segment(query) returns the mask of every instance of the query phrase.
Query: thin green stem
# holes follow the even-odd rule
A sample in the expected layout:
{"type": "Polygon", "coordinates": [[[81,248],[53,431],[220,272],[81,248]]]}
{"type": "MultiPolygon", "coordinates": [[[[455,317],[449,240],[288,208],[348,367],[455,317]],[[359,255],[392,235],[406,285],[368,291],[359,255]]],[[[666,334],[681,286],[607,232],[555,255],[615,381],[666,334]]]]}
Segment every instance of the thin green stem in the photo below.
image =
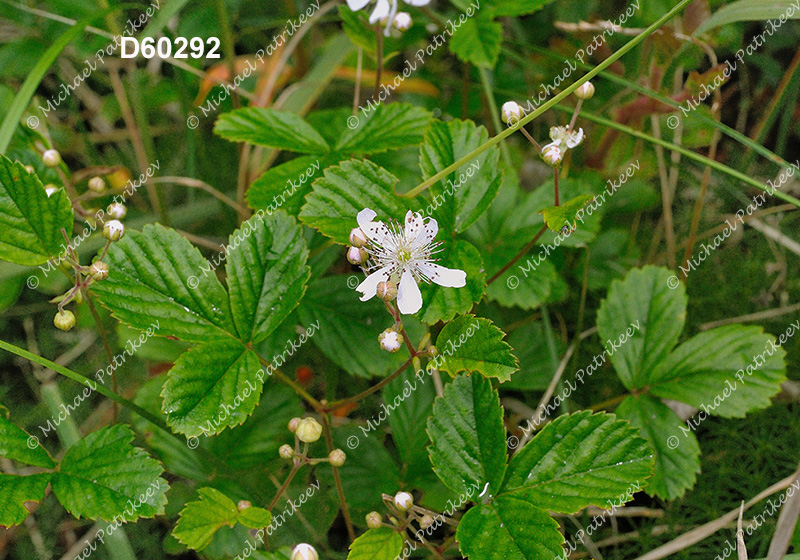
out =
{"type": "MultiPolygon", "coordinates": [[[[345,498],[344,491],[338,467],[331,465],[332,470],[342,513],[345,520],[349,538],[351,542],[355,540],[355,533],[354,529],[345,498]]],[[[326,443],[329,453],[333,451],[334,449],[329,419],[327,413],[322,414],[323,427],[326,443]]]]}

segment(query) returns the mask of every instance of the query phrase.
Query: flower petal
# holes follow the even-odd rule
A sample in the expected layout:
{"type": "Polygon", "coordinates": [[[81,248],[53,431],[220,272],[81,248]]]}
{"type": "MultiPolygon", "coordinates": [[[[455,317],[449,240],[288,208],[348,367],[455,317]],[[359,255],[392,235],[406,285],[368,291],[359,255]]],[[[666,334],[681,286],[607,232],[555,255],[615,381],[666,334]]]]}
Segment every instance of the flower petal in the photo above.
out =
{"type": "Polygon", "coordinates": [[[371,15],[369,19],[369,23],[373,24],[389,16],[391,10],[391,6],[389,0],[378,0],[376,6],[371,15]]]}
{"type": "Polygon", "coordinates": [[[386,225],[380,221],[376,222],[372,220],[377,216],[376,211],[366,208],[358,213],[357,218],[357,223],[369,240],[383,247],[386,240],[391,237],[390,232],[386,225]]]}
{"type": "Polygon", "coordinates": [[[418,268],[422,274],[429,278],[433,282],[444,287],[460,288],[466,286],[466,275],[465,271],[458,269],[452,269],[433,263],[419,263],[418,268]]]}
{"type": "Polygon", "coordinates": [[[423,224],[422,215],[409,210],[406,214],[404,221],[405,223],[405,236],[406,240],[413,241],[417,236],[423,224]]]}
{"type": "Polygon", "coordinates": [[[406,4],[408,4],[414,6],[425,6],[429,4],[431,0],[404,0],[406,4]]]}
{"type": "Polygon", "coordinates": [[[422,296],[416,281],[410,271],[407,270],[403,272],[398,288],[397,302],[400,313],[406,315],[415,313],[421,309],[422,305],[422,296]]]}
{"type": "Polygon", "coordinates": [[[390,267],[384,267],[371,274],[360,284],[356,288],[357,291],[363,294],[360,300],[366,301],[377,295],[377,286],[380,282],[387,281],[390,276],[390,267]]]}
{"type": "Polygon", "coordinates": [[[357,11],[362,9],[369,4],[372,0],[347,0],[347,4],[349,8],[353,11],[357,11]]]}
{"type": "Polygon", "coordinates": [[[582,127],[577,131],[572,131],[567,135],[566,140],[567,147],[571,149],[576,147],[582,143],[584,134],[582,127]]]}

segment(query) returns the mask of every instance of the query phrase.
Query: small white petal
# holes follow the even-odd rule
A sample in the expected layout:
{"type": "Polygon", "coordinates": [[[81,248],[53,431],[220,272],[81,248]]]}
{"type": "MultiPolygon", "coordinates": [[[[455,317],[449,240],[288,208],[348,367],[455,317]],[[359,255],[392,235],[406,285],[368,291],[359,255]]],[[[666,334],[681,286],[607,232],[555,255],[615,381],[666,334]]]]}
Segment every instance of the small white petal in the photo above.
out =
{"type": "Polygon", "coordinates": [[[566,132],[566,127],[552,127],[550,130],[550,138],[554,141],[552,142],[558,144],[563,143],[566,132]]]}
{"type": "Polygon", "coordinates": [[[386,240],[390,235],[389,230],[383,222],[379,221],[372,221],[377,215],[375,211],[365,208],[357,214],[357,223],[366,236],[372,241],[377,244],[383,246],[386,240]]]}
{"type": "Polygon", "coordinates": [[[423,222],[421,214],[415,213],[409,210],[406,215],[404,220],[405,226],[405,238],[409,240],[417,239],[416,238],[423,224],[423,222]]]}
{"type": "Polygon", "coordinates": [[[438,233],[438,222],[433,218],[428,218],[423,221],[422,226],[414,242],[416,245],[423,246],[432,243],[438,233]]]}
{"type": "Polygon", "coordinates": [[[444,287],[460,288],[465,286],[466,282],[466,273],[459,269],[452,269],[433,263],[419,263],[418,267],[421,273],[428,277],[433,282],[444,287]]]}
{"type": "Polygon", "coordinates": [[[369,23],[373,24],[380,21],[389,16],[391,10],[391,6],[389,0],[378,0],[377,4],[369,19],[369,23]]]}
{"type": "Polygon", "coordinates": [[[577,131],[578,132],[573,131],[567,135],[566,141],[567,147],[571,149],[577,147],[583,140],[584,133],[582,128],[577,131]]]}
{"type": "Polygon", "coordinates": [[[360,284],[356,287],[356,291],[363,294],[360,301],[366,301],[377,295],[377,287],[380,282],[388,281],[389,277],[389,273],[391,269],[388,267],[384,267],[371,274],[360,284]]]}
{"type": "Polygon", "coordinates": [[[429,4],[431,0],[404,0],[406,4],[408,4],[414,6],[425,6],[429,4]]]}
{"type": "Polygon", "coordinates": [[[416,281],[410,271],[403,272],[398,289],[397,302],[400,313],[406,315],[415,313],[421,309],[422,305],[422,296],[416,281]]]}
{"type": "Polygon", "coordinates": [[[371,0],[347,0],[347,4],[349,8],[353,11],[357,11],[362,9],[369,4],[371,0]]]}

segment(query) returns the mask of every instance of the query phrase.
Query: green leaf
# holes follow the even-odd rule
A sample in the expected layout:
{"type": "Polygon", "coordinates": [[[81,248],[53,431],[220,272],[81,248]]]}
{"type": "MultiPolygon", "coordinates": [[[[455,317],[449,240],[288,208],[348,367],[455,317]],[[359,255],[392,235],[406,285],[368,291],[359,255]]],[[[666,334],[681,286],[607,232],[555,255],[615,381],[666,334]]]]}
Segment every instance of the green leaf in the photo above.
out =
{"type": "Polygon", "coordinates": [[[511,348],[504,340],[505,333],[493,324],[490,320],[469,315],[465,315],[450,322],[443,328],[437,339],[436,345],[441,355],[441,359],[434,362],[439,370],[446,371],[453,376],[463,371],[468,373],[477,372],[488,378],[498,378],[501,382],[509,380],[512,374],[519,369],[518,359],[511,353],[511,348]]]}
{"type": "Polygon", "coordinates": [[[588,202],[594,198],[592,195],[580,195],[559,206],[546,207],[538,212],[543,215],[546,224],[550,230],[560,234],[565,227],[567,232],[576,229],[577,220],[576,216],[579,210],[583,209],[588,202]]]}
{"type": "Polygon", "coordinates": [[[494,301],[506,307],[517,307],[527,310],[535,310],[545,303],[558,302],[564,300],[568,292],[568,286],[556,269],[552,261],[544,258],[544,250],[536,245],[531,251],[527,259],[522,260],[487,287],[487,296],[490,301],[494,301]]]}
{"type": "MultiPolygon", "coordinates": [[[[498,165],[500,151],[496,146],[478,156],[472,161],[453,172],[431,187],[433,213],[444,232],[463,232],[485,212],[495,198],[502,182],[503,175],[498,165]]],[[[425,178],[430,178],[488,141],[489,136],[485,127],[479,127],[470,121],[453,120],[448,122],[435,121],[425,136],[425,142],[420,149],[420,165],[425,178]]]]}
{"type": "Polygon", "coordinates": [[[226,266],[232,316],[241,340],[246,343],[251,341],[256,344],[262,341],[284,321],[302,299],[310,273],[307,263],[308,251],[301,226],[283,211],[272,215],[263,217],[257,214],[245,222],[229,237],[228,252],[229,256],[226,266]]]}
{"type": "Polygon", "coordinates": [[[348,244],[350,231],[357,226],[356,215],[365,208],[370,208],[377,212],[379,221],[402,220],[410,207],[407,201],[393,194],[393,189],[398,179],[387,171],[368,161],[343,161],[339,166],[326,169],[323,176],[314,183],[312,192],[308,196],[299,216],[306,225],[316,228],[323,234],[342,244],[348,244]]]}
{"type": "Polygon", "coordinates": [[[341,136],[335,148],[337,152],[359,155],[371,154],[420,144],[432,118],[431,113],[419,107],[406,103],[381,103],[375,108],[369,107],[370,111],[366,112],[367,106],[352,120],[348,120],[348,127],[341,136]],[[352,123],[356,125],[351,128],[352,123]]]}
{"type": "Polygon", "coordinates": [[[21,524],[27,517],[29,513],[24,504],[29,501],[38,503],[44,499],[46,487],[52,476],[50,473],[24,476],[5,474],[0,474],[0,525],[7,528],[12,526],[21,524]]]}
{"type": "Polygon", "coordinates": [[[707,413],[728,418],[745,416],[748,412],[769,406],[771,398],[779,392],[782,384],[786,379],[784,358],[786,353],[783,348],[774,344],[774,337],[764,333],[761,327],[747,327],[740,325],[729,325],[701,333],[677,347],[650,377],[650,393],[656,396],[684,402],[696,407],[704,409],[707,413]]]}
{"type": "Polygon", "coordinates": [[[22,164],[13,162],[0,154],[0,258],[16,264],[33,266],[45,263],[49,258],[60,254],[65,241],[60,229],[64,228],[68,236],[73,232],[73,211],[66,193],[61,189],[48,197],[41,182],[34,173],[29,173],[22,164]]]}
{"type": "Polygon", "coordinates": [[[237,521],[246,527],[253,529],[258,529],[268,527],[272,520],[272,515],[270,511],[259,507],[251,506],[240,512],[237,521]]]}
{"type": "Polygon", "coordinates": [[[481,256],[477,249],[468,242],[461,239],[455,239],[453,242],[446,244],[443,251],[439,254],[440,264],[449,268],[464,270],[466,274],[466,286],[461,288],[446,288],[434,283],[420,286],[423,300],[423,306],[419,316],[421,321],[427,324],[434,324],[439,321],[448,321],[457,315],[469,312],[475,303],[480,302],[486,287],[486,280],[482,264],[481,256]]]}
{"type": "Polygon", "coordinates": [[[639,437],[639,430],[610,414],[591,414],[588,410],[578,413],[562,416],[547,425],[527,444],[510,461],[501,492],[507,494],[522,495],[543,509],[564,513],[574,513],[590,505],[608,509],[613,505],[612,501],[624,493],[630,501],[634,492],[644,488],[644,481],[652,475],[653,455],[645,440],[639,437]]]}
{"type": "Polygon", "coordinates": [[[771,0],[767,3],[763,0],[740,0],[723,6],[712,14],[693,34],[698,35],[712,29],[731,23],[743,21],[766,21],[772,19],[778,19],[782,16],[787,19],[800,19],[800,10],[796,11],[796,0],[771,0]]]}
{"type": "Polygon", "coordinates": [[[167,422],[175,431],[190,436],[218,434],[226,428],[242,424],[253,411],[258,403],[262,391],[264,374],[260,367],[257,355],[237,340],[218,340],[197,346],[184,353],[169,372],[163,391],[163,409],[167,416],[167,422]]]}
{"type": "Polygon", "coordinates": [[[494,9],[495,16],[513,16],[511,17],[526,15],[537,11],[550,4],[555,2],[555,0],[487,0],[487,6],[494,9]]]}
{"type": "Polygon", "coordinates": [[[173,335],[185,341],[204,342],[210,339],[229,338],[235,331],[227,294],[213,270],[214,264],[206,261],[195,247],[175,231],[157,224],[145,226],[141,233],[129,230],[124,238],[113,244],[106,259],[111,271],[107,279],[92,286],[103,304],[121,321],[139,330],[145,330],[157,321],[161,336],[173,335]]]}
{"type": "Polygon", "coordinates": [[[562,546],[564,539],[558,529],[558,523],[547,513],[525,498],[502,495],[496,497],[492,503],[475,506],[464,515],[459,523],[456,536],[463,554],[472,560],[551,560],[565,556],[562,546]]]}
{"type": "Polygon", "coordinates": [[[457,377],[445,389],[442,397],[436,399],[433,406],[433,414],[429,417],[427,431],[432,442],[429,452],[431,462],[437,475],[446,486],[455,492],[462,493],[473,486],[482,490],[489,483],[489,492],[492,496],[499,491],[506,468],[506,451],[505,430],[503,424],[503,412],[497,391],[493,389],[489,380],[479,375],[457,377]]]}
{"type": "Polygon", "coordinates": [[[486,68],[493,68],[496,64],[502,45],[503,28],[501,24],[494,21],[492,12],[484,10],[479,14],[465,19],[463,14],[458,21],[459,25],[449,42],[451,51],[462,61],[486,68]]]}
{"type": "Polygon", "coordinates": [[[652,495],[656,495],[666,500],[672,500],[681,496],[693,486],[700,471],[700,450],[694,432],[683,426],[679,417],[658,399],[647,395],[627,397],[615,411],[620,418],[628,420],[634,426],[640,429],[642,436],[646,438],[655,455],[655,472],[647,491],[652,495]]]}
{"type": "Polygon", "coordinates": [[[306,195],[311,192],[311,185],[317,178],[321,177],[324,169],[339,162],[343,158],[337,154],[328,154],[319,156],[301,156],[279,165],[273,167],[253,182],[248,189],[246,197],[250,207],[257,210],[262,209],[274,212],[279,209],[285,210],[291,215],[297,215],[305,201],[306,195]]]}
{"type": "Polygon", "coordinates": [[[118,517],[125,521],[133,521],[142,517],[149,518],[163,514],[167,500],[165,494],[168,489],[167,481],[160,477],[163,472],[163,467],[143,450],[131,445],[135,433],[127,426],[119,424],[100,429],[84,437],[69,449],[59,465],[59,470],[53,473],[52,490],[66,510],[76,517],[111,520],[118,517]]]}
{"type": "Polygon", "coordinates": [[[236,505],[232,500],[214,488],[207,487],[197,490],[201,500],[189,502],[181,512],[180,517],[173,531],[172,535],[185,545],[194,550],[201,550],[209,545],[215,533],[225,525],[233,527],[239,515],[236,505]]]}
{"type": "Polygon", "coordinates": [[[323,154],[330,151],[330,147],[320,133],[298,115],[289,111],[283,111],[271,108],[247,107],[228,112],[220,116],[215,124],[214,132],[227,140],[252,144],[272,148],[308,154],[323,154]]]}
{"type": "MultiPolygon", "coordinates": [[[[392,412],[387,418],[391,429],[392,439],[396,446],[401,463],[404,480],[410,481],[431,472],[429,463],[427,459],[428,453],[426,448],[430,440],[426,431],[427,418],[432,414],[432,407],[436,394],[430,373],[418,373],[410,368],[383,389],[384,406],[392,412]]],[[[428,500],[426,495],[426,505],[428,500]]]]}
{"type": "Polygon", "coordinates": [[[14,460],[28,465],[46,468],[54,468],[56,464],[50,456],[46,449],[40,445],[38,439],[33,437],[7,419],[0,412],[0,457],[14,460]]]}
{"type": "Polygon", "coordinates": [[[613,282],[598,311],[597,325],[601,339],[605,341],[616,341],[634,324],[638,323],[638,329],[618,349],[612,349],[610,343],[606,342],[611,360],[621,380],[628,389],[641,389],[650,381],[652,374],[665,359],[676,343],[683,329],[685,320],[687,300],[684,285],[679,282],[674,290],[669,287],[671,272],[664,268],[647,267],[631,270],[623,280],[613,282]]]}
{"type": "Polygon", "coordinates": [[[370,529],[365,533],[356,539],[350,546],[350,551],[347,557],[348,560],[395,560],[403,551],[405,541],[399,532],[387,527],[381,527],[376,529],[370,529]]]}

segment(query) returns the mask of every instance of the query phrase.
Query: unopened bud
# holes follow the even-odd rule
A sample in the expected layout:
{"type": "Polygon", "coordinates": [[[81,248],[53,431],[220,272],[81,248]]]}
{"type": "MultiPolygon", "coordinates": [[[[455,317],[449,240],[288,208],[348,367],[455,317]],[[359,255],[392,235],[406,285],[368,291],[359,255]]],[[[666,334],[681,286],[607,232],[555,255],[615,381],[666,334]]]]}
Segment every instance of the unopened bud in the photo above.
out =
{"type": "Polygon", "coordinates": [[[513,101],[505,102],[501,109],[501,118],[504,123],[514,126],[522,119],[522,109],[519,104],[513,101]]]}
{"type": "Polygon", "coordinates": [[[240,512],[252,507],[252,503],[246,500],[242,500],[238,502],[237,507],[237,508],[240,512]]]}
{"type": "Polygon", "coordinates": [[[55,315],[54,320],[54,325],[59,329],[64,331],[68,331],[72,329],[76,322],[75,316],[71,311],[62,309],[55,315]]]}
{"type": "Polygon", "coordinates": [[[351,264],[356,265],[362,265],[367,259],[367,253],[362,249],[358,247],[353,246],[348,248],[347,255],[347,259],[351,264]]]}
{"type": "Polygon", "coordinates": [[[294,455],[294,450],[289,444],[283,444],[279,449],[279,456],[283,459],[287,460],[292,458],[294,455]]]}
{"type": "Polygon", "coordinates": [[[125,233],[125,228],[121,221],[115,220],[111,220],[105,223],[103,231],[105,237],[112,241],[117,241],[123,237],[125,233]]]}
{"type": "Polygon", "coordinates": [[[318,554],[314,547],[310,545],[305,543],[301,543],[294,547],[292,551],[290,556],[290,560],[319,560],[318,554]]]}
{"type": "Polygon", "coordinates": [[[300,420],[297,429],[295,433],[299,440],[305,443],[312,443],[318,440],[322,433],[322,426],[313,418],[308,417],[300,420]]]}
{"type": "Polygon", "coordinates": [[[389,281],[381,282],[377,286],[376,292],[378,297],[383,300],[388,302],[396,299],[398,290],[397,289],[397,285],[390,280],[389,281]]]}
{"type": "Polygon", "coordinates": [[[592,98],[595,92],[595,88],[592,83],[587,81],[577,88],[574,92],[575,96],[583,100],[587,100],[592,98]]]}
{"type": "Polygon", "coordinates": [[[56,193],[58,191],[58,187],[52,184],[48,184],[44,186],[46,194],[49,197],[56,193]]]}
{"type": "Polygon", "coordinates": [[[397,13],[393,22],[393,26],[400,31],[404,32],[411,28],[413,21],[409,13],[403,12],[397,13]]]}
{"type": "Polygon", "coordinates": [[[561,163],[563,159],[563,155],[562,151],[558,146],[552,145],[548,145],[543,148],[541,156],[544,162],[552,167],[557,167],[561,163]]]}
{"type": "Polygon", "coordinates": [[[91,264],[89,274],[93,280],[97,281],[101,281],[107,278],[109,274],[109,265],[102,261],[96,261],[91,264]]]}
{"type": "Polygon", "coordinates": [[[113,203],[108,206],[107,211],[108,215],[117,220],[121,220],[125,217],[127,213],[127,209],[125,205],[120,203],[113,203]]]}
{"type": "Polygon", "coordinates": [[[341,467],[345,462],[346,458],[346,454],[340,449],[333,449],[329,454],[329,459],[332,466],[337,467],[341,467]]]}
{"type": "Polygon", "coordinates": [[[105,192],[106,188],[106,182],[101,178],[96,176],[91,178],[88,182],[88,188],[92,191],[99,194],[105,192]]]}
{"type": "Polygon", "coordinates": [[[363,247],[367,245],[368,241],[367,237],[361,228],[357,227],[352,229],[349,236],[349,241],[352,246],[357,247],[363,247]]]}
{"type": "Polygon", "coordinates": [[[366,521],[368,528],[372,529],[376,529],[382,527],[382,517],[377,511],[373,511],[366,515],[366,521]]]}
{"type": "Polygon", "coordinates": [[[402,346],[404,342],[403,336],[392,328],[388,328],[379,335],[379,341],[381,348],[385,351],[393,353],[398,351],[402,346]]]}
{"type": "Polygon", "coordinates": [[[25,167],[26,171],[30,174],[35,173],[35,168],[31,165],[25,165],[25,167]]]}
{"type": "Polygon", "coordinates": [[[44,152],[42,156],[43,161],[46,166],[52,168],[58,166],[61,162],[61,157],[58,151],[53,149],[49,149],[44,152]]]}
{"type": "Polygon", "coordinates": [[[413,497],[410,493],[406,492],[398,492],[394,498],[394,503],[397,508],[401,511],[406,512],[412,507],[414,502],[413,497]]]}
{"type": "Polygon", "coordinates": [[[295,417],[290,420],[288,424],[288,428],[290,432],[294,433],[296,432],[298,427],[301,420],[301,418],[297,417],[295,417]]]}
{"type": "Polygon", "coordinates": [[[419,524],[421,529],[426,529],[432,525],[433,525],[434,521],[433,517],[431,515],[427,514],[423,515],[421,519],[419,524]]]}

